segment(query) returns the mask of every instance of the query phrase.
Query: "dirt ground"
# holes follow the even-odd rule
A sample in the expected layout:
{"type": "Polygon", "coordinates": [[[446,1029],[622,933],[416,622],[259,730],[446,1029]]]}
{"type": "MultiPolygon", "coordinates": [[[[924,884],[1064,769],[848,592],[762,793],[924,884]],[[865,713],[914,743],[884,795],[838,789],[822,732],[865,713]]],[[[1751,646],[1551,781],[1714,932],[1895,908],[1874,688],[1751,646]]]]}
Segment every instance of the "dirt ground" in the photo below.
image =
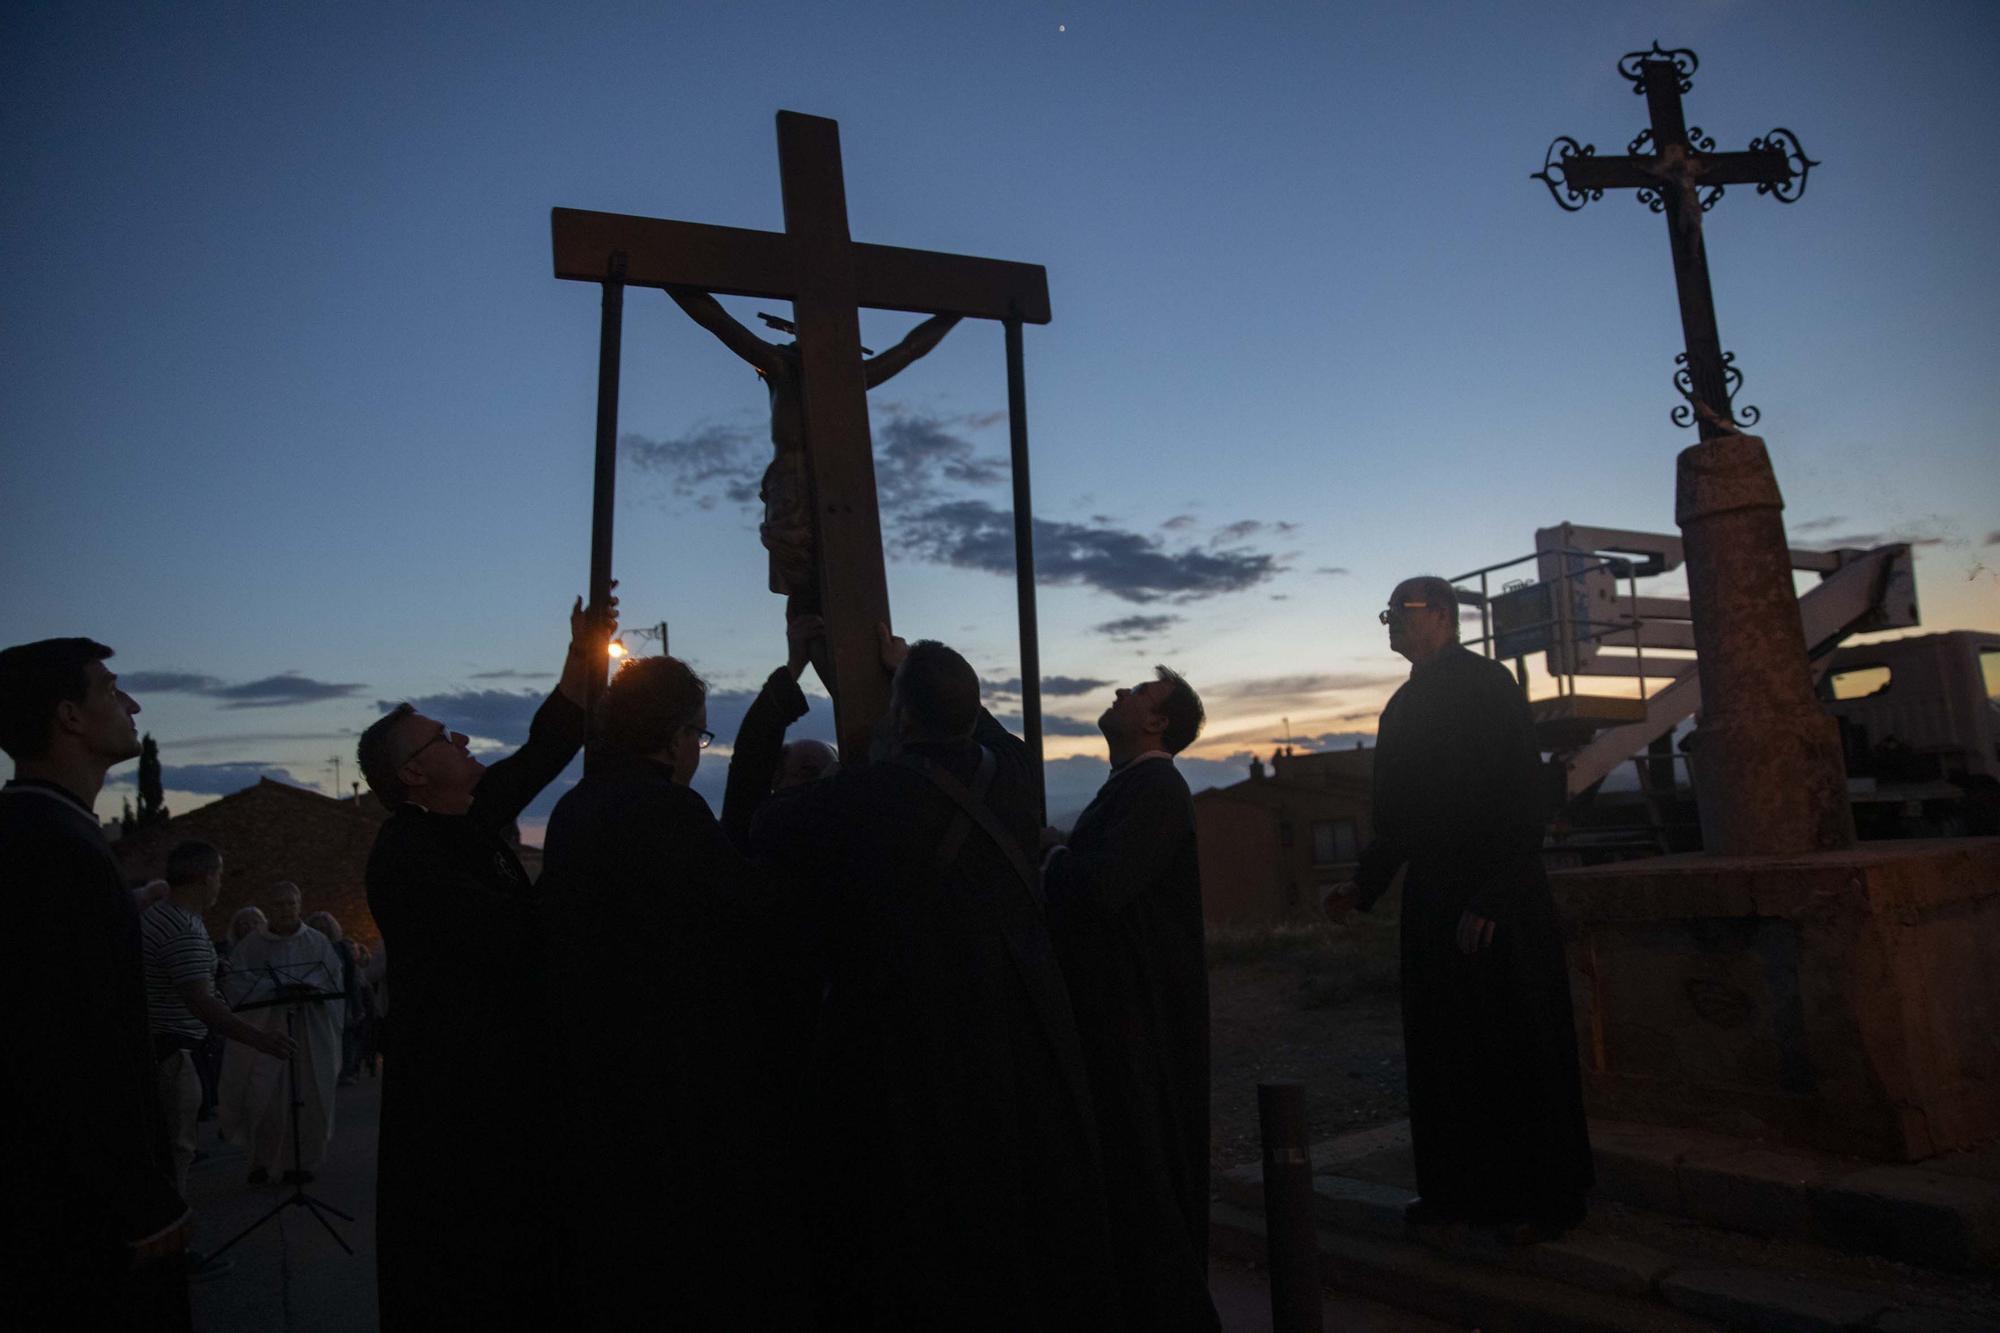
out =
{"type": "Polygon", "coordinates": [[[1216,1170],[1260,1158],[1256,1087],[1259,1082],[1302,1081],[1312,1140],[1401,1118],[1407,1114],[1404,1060],[1396,983],[1395,922],[1392,908],[1344,927],[1320,925],[1215,934],[1210,939],[1211,1083],[1211,1164],[1216,1170]]]}

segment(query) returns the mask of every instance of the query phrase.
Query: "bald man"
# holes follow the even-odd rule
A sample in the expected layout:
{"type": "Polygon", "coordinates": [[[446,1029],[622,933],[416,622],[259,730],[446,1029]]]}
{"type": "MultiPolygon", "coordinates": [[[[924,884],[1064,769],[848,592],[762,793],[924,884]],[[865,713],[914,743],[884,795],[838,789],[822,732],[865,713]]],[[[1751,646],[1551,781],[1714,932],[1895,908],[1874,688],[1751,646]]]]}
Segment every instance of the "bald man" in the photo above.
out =
{"type": "Polygon", "coordinates": [[[311,1180],[311,1169],[322,1159],[332,1133],[344,1005],[341,963],[329,939],[301,920],[302,896],[297,884],[279,880],[265,894],[265,925],[244,937],[231,952],[224,991],[239,1015],[255,1026],[274,1033],[289,1033],[296,1045],[291,1074],[284,1059],[235,1044],[226,1052],[218,1104],[223,1137],[243,1145],[251,1160],[250,1185],[294,1176],[290,1108],[291,1078],[295,1077],[300,1101],[297,1176],[311,1180]]]}

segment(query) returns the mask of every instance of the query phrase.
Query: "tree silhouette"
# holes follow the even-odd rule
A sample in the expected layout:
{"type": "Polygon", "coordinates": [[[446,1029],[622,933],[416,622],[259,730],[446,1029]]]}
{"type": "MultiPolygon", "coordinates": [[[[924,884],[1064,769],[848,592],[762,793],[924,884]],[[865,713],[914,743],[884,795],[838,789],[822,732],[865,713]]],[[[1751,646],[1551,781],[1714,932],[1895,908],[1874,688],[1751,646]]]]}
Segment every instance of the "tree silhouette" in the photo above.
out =
{"type": "Polygon", "coordinates": [[[158,746],[149,732],[143,738],[138,774],[138,805],[136,823],[141,828],[170,818],[170,812],[165,806],[158,746]]]}

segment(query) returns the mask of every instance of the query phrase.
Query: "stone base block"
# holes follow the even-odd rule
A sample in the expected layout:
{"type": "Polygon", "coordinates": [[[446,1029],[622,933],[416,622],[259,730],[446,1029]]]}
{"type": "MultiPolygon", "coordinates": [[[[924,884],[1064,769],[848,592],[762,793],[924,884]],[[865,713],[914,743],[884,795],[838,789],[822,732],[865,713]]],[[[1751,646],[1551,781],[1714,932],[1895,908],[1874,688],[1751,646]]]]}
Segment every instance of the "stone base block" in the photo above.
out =
{"type": "Polygon", "coordinates": [[[1785,857],[1674,856],[1556,873],[1551,879],[1565,927],[1589,1110],[1596,1117],[1691,1127],[1891,1161],[1919,1160],[2000,1137],[2000,838],[1871,843],[1846,851],[1785,857]]]}

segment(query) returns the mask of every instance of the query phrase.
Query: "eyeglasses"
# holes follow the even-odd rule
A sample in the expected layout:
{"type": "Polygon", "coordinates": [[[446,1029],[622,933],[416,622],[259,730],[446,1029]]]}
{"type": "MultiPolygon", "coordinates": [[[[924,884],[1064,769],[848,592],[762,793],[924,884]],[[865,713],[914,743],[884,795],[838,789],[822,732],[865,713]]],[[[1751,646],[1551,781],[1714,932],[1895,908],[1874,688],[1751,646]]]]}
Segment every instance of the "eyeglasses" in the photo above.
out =
{"type": "Polygon", "coordinates": [[[1431,605],[1426,602],[1404,602],[1398,606],[1385,609],[1378,613],[1378,622],[1383,625],[1390,625],[1395,621],[1403,619],[1410,610],[1421,609],[1428,609],[1431,605]]]}
{"type": "Polygon", "coordinates": [[[708,749],[716,737],[711,730],[694,728],[690,725],[689,730],[695,730],[697,734],[698,749],[708,749]]]}
{"type": "Polygon", "coordinates": [[[441,731],[427,740],[405,757],[401,763],[405,765],[413,761],[426,750],[432,746],[441,742],[449,743],[457,733],[447,726],[441,725],[441,731]]]}

